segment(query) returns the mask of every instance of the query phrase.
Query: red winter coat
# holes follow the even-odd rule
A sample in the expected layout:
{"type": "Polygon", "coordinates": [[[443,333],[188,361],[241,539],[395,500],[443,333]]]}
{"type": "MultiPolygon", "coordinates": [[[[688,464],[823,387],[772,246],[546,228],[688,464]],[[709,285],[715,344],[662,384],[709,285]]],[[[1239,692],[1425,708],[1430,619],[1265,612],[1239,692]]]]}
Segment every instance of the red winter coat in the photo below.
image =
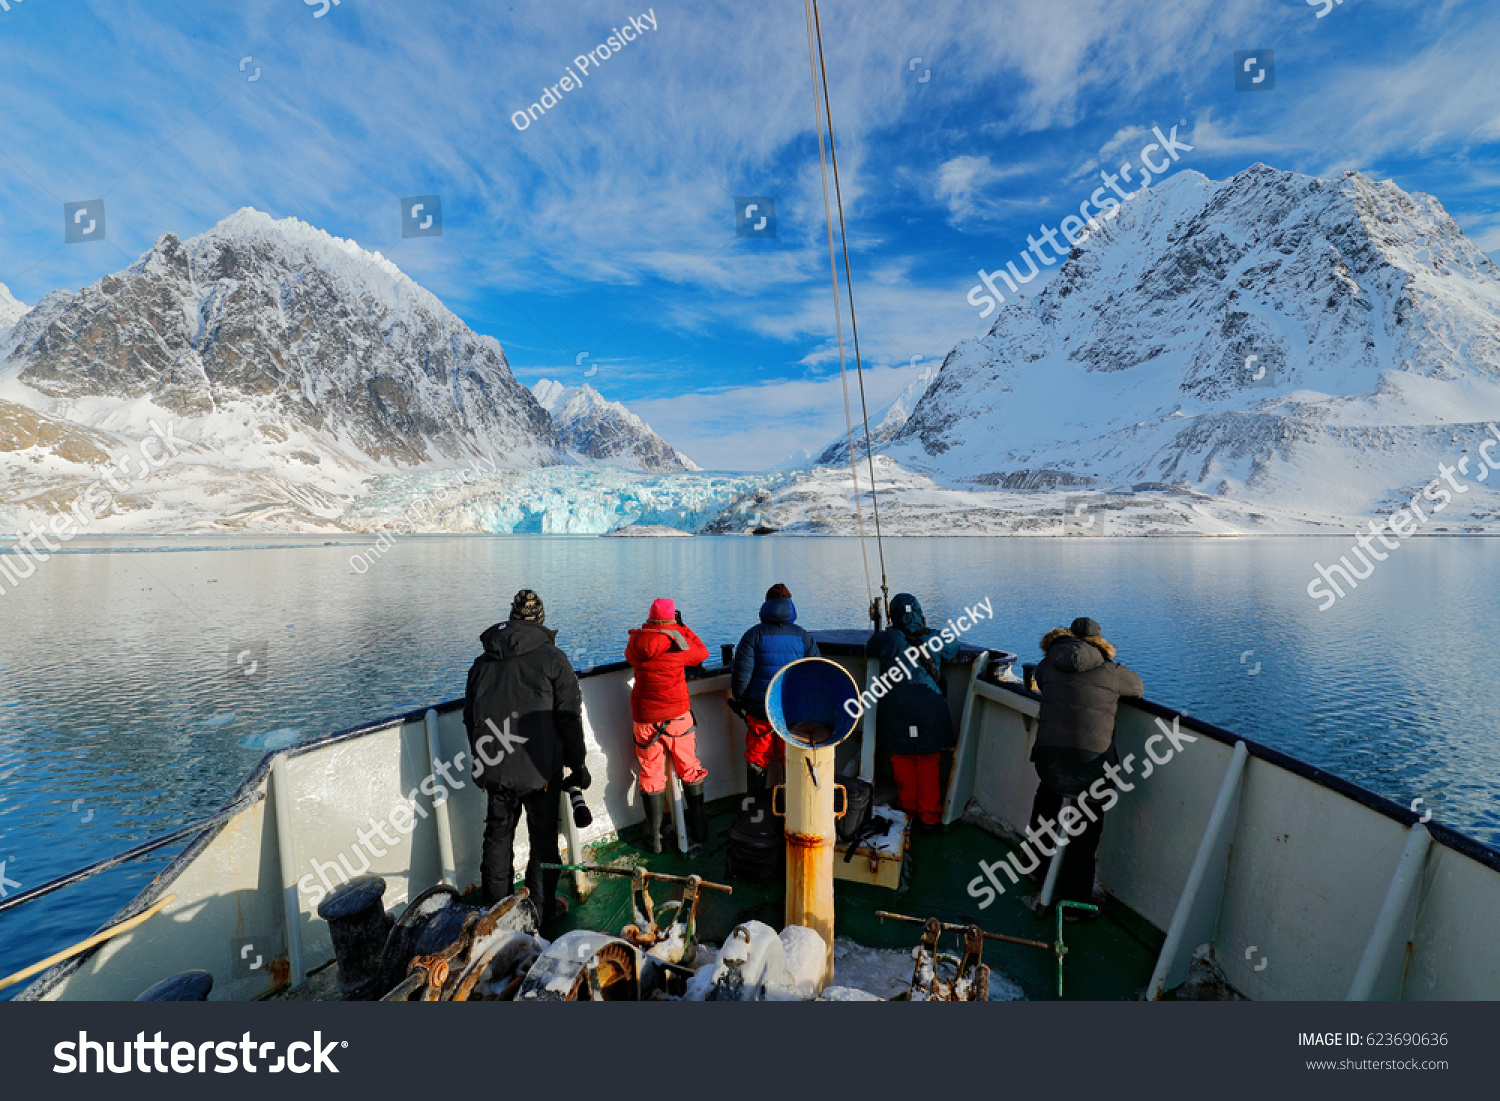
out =
{"type": "Polygon", "coordinates": [[[707,647],[688,627],[675,625],[647,626],[631,631],[625,657],[635,671],[635,681],[631,694],[632,717],[635,722],[658,722],[675,718],[690,711],[690,701],[685,672],[686,668],[704,663],[710,655],[707,647]]]}

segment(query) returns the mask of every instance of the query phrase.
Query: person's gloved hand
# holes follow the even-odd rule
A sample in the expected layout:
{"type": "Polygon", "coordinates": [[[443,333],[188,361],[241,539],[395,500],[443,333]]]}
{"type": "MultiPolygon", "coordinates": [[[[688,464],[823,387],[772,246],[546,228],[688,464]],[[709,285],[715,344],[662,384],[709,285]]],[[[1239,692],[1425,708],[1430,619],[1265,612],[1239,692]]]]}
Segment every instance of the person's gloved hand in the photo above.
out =
{"type": "Polygon", "coordinates": [[[675,619],[677,624],[681,626],[685,626],[685,622],[681,610],[679,609],[675,611],[675,619]]]}
{"type": "Polygon", "coordinates": [[[565,789],[575,787],[585,791],[591,784],[591,777],[586,767],[581,766],[574,770],[570,770],[565,776],[561,786],[565,789]]]}

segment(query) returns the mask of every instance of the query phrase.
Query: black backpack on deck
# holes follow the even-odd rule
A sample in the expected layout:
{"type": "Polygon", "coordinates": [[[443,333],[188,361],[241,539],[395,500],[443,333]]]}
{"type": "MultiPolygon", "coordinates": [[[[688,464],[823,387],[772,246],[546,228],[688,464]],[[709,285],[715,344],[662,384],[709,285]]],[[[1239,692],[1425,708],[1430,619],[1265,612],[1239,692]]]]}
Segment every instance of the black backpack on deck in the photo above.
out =
{"type": "Polygon", "coordinates": [[[855,840],[867,833],[866,828],[872,819],[873,787],[871,783],[861,778],[848,778],[838,781],[838,786],[845,790],[847,808],[845,814],[836,820],[836,834],[838,842],[845,843],[855,840]]]}
{"type": "Polygon", "coordinates": [[[772,815],[769,798],[755,800],[746,796],[744,809],[730,831],[728,849],[728,865],[731,878],[755,880],[772,880],[783,874],[785,849],[783,820],[772,815]]]}

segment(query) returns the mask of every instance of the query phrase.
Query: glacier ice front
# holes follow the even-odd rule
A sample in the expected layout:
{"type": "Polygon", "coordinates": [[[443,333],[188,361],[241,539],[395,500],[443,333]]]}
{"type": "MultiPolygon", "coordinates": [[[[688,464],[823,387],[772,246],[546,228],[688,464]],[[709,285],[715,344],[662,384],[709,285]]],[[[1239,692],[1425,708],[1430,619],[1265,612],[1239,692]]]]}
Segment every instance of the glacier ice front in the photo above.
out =
{"type": "Polygon", "coordinates": [[[658,525],[688,532],[699,532],[730,505],[759,489],[786,479],[783,475],[694,472],[643,474],[601,464],[551,467],[538,470],[475,475],[457,471],[432,471],[384,476],[375,490],[340,520],[346,527],[365,531],[426,532],[462,531],[501,534],[603,534],[633,525],[658,525]]]}

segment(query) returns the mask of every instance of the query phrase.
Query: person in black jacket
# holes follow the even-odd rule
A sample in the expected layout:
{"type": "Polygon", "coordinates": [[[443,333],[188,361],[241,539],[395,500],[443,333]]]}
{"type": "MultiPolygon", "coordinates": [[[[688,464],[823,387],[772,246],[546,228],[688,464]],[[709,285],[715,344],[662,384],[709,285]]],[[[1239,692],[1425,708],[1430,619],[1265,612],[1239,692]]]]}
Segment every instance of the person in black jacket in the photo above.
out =
{"type": "Polygon", "coordinates": [[[509,620],[492,626],[480,635],[484,650],[469,671],[463,716],[475,762],[476,780],[489,792],[481,875],[486,905],[511,895],[514,881],[514,836],[523,808],[526,816],[530,853],[525,882],[543,925],[563,915],[567,909],[565,900],[554,898],[560,873],[540,867],[544,863],[560,863],[558,840],[561,790],[570,787],[588,788],[591,779],[584,765],[581,686],[568,658],[554,643],[557,632],[544,628],[544,604],[534,591],[522,590],[515,596],[509,620]]]}
{"type": "MultiPolygon", "coordinates": [[[[1106,776],[1105,766],[1120,763],[1114,744],[1114,726],[1119,699],[1142,697],[1144,684],[1136,673],[1114,661],[1116,649],[1103,637],[1098,622],[1081,616],[1068,627],[1049,631],[1040,644],[1045,656],[1034,672],[1041,698],[1036,743],[1031,756],[1040,780],[1032,811],[1031,832],[1049,834],[1067,800],[1081,796],[1092,784],[1106,776]]],[[[1056,886],[1056,898],[1091,903],[1097,851],[1104,823],[1098,813],[1089,813],[1083,832],[1069,837],[1056,886]]],[[[1079,911],[1067,911],[1067,920],[1084,920],[1079,911]]]]}
{"type": "Polygon", "coordinates": [[[889,685],[876,710],[876,742],[889,752],[898,790],[898,806],[912,818],[920,832],[939,832],[944,794],[940,783],[942,754],[952,749],[958,739],[946,696],[942,662],[955,660],[960,652],[956,634],[946,627],[937,632],[927,626],[918,598],[908,593],[899,593],[889,602],[890,628],[873,635],[866,645],[866,655],[880,661],[880,679],[889,685]]]}

